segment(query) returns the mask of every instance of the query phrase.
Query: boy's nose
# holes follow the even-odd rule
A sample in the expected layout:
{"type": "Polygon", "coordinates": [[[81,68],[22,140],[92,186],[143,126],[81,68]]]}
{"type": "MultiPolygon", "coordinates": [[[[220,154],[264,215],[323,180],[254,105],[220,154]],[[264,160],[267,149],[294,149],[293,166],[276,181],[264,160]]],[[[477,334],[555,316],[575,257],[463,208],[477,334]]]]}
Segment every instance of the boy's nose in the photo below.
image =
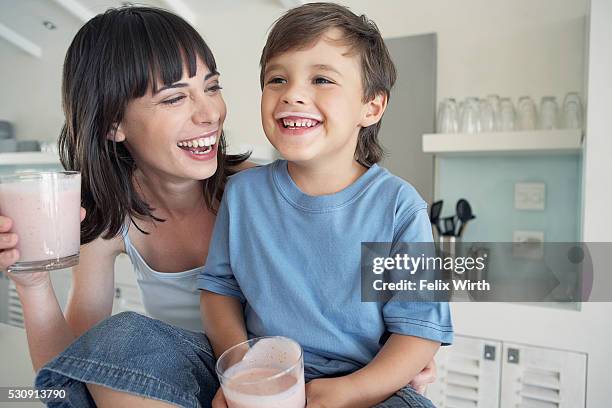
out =
{"type": "Polygon", "coordinates": [[[307,99],[305,94],[299,87],[295,86],[291,86],[286,91],[282,98],[283,103],[288,104],[305,104],[307,99]]]}
{"type": "Polygon", "coordinates": [[[283,98],[283,102],[286,104],[303,104],[305,103],[303,99],[298,97],[293,98],[291,97],[286,97],[288,98],[283,98]]]}

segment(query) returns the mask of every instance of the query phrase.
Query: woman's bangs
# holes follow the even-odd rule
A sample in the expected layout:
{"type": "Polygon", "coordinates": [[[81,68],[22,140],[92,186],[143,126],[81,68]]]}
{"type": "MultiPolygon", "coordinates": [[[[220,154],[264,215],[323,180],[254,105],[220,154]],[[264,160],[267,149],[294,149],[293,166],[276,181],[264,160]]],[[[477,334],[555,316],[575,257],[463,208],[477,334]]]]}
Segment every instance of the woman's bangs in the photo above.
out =
{"type": "Polygon", "coordinates": [[[133,71],[135,78],[133,97],[140,97],[145,95],[150,86],[154,94],[161,87],[170,85],[181,80],[185,69],[191,78],[197,73],[197,56],[201,59],[211,72],[216,72],[216,64],[212,53],[197,32],[183,20],[172,15],[154,14],[142,20],[138,32],[131,32],[127,35],[130,41],[130,51],[133,56],[133,71]]]}

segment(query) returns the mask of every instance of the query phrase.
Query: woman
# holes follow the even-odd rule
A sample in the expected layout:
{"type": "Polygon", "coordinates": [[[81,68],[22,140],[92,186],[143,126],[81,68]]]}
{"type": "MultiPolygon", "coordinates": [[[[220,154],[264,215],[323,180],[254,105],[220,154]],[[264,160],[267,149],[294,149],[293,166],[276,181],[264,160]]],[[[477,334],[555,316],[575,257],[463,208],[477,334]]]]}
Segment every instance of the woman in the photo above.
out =
{"type": "MultiPolygon", "coordinates": [[[[226,156],[222,128],[226,113],[216,63],[210,50],[196,31],[181,18],[164,10],[141,7],[110,9],[87,22],[73,39],[65,60],[62,93],[66,121],[59,139],[61,159],[65,168],[82,172],[82,202],[86,215],[82,223],[80,264],[73,269],[73,280],[65,317],[60,308],[46,272],[8,276],[14,281],[23,306],[31,357],[36,371],[59,354],[75,339],[111,314],[114,291],[114,262],[118,254],[127,253],[133,262],[147,313],[153,317],[186,329],[202,331],[196,278],[205,261],[218,203],[227,177],[247,164],[248,155],[226,156]]],[[[89,377],[87,388],[93,398],[71,403],[78,405],[97,404],[103,406],[169,405],[160,401],[152,401],[92,384],[101,382],[89,377]]],[[[10,232],[11,220],[0,216],[0,268],[4,269],[18,260],[17,236],[10,232]]],[[[427,371],[417,381],[428,383],[432,376],[427,371]]],[[[197,341],[198,333],[190,332],[188,341],[197,341]]],[[[178,335],[172,341],[186,340],[178,335]]]]}

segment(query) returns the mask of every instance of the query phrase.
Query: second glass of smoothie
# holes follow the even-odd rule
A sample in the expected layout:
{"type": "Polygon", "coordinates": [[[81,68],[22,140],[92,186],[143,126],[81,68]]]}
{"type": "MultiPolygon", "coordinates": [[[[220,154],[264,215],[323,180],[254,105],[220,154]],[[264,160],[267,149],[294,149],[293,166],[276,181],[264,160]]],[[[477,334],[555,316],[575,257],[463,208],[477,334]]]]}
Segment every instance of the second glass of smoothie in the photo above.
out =
{"type": "Polygon", "coordinates": [[[217,362],[216,369],[223,392],[229,408],[305,408],[305,389],[303,355],[300,345],[287,337],[277,337],[265,337],[255,338],[239,344],[229,349],[221,355],[217,362]]]}

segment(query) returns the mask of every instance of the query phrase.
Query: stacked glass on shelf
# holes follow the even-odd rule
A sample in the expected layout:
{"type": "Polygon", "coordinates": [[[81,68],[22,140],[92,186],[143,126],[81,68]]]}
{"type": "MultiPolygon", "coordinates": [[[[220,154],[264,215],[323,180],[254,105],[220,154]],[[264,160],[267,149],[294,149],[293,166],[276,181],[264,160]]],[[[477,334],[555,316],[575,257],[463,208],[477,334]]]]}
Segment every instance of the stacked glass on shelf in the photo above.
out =
{"type": "Polygon", "coordinates": [[[561,111],[555,97],[551,96],[542,97],[539,108],[529,96],[520,96],[516,108],[511,98],[501,98],[497,95],[489,95],[485,98],[469,97],[457,104],[454,98],[446,98],[440,103],[437,118],[437,133],[474,133],[504,131],[513,131],[543,129],[582,129],[583,123],[583,113],[581,100],[577,93],[571,92],[566,94],[561,111]]]}

